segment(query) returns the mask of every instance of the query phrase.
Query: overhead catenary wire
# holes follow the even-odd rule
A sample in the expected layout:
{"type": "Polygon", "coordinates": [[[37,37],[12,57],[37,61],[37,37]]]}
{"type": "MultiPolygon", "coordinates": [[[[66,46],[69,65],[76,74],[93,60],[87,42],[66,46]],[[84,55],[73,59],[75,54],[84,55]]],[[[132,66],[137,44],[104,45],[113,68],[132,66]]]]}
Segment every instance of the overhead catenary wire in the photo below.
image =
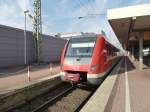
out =
{"type": "Polygon", "coordinates": [[[80,6],[85,8],[85,11],[89,12],[88,13],[92,11],[93,13],[95,11],[95,7],[93,6],[94,2],[93,1],[93,5],[91,1],[92,0],[87,0],[86,3],[80,0],[78,0],[80,5],[80,6]]]}
{"type": "Polygon", "coordinates": [[[85,10],[85,12],[86,10],[88,14],[89,12],[89,8],[86,6],[85,5],[82,1],[81,3],[81,0],[78,0],[78,2],[81,8],[83,7],[85,10]]]}
{"type": "Polygon", "coordinates": [[[95,10],[95,7],[93,6],[93,3],[91,2],[91,0],[88,0],[88,4],[91,4],[91,5],[88,6],[91,8],[92,11],[94,11],[95,10]],[[92,3],[92,4],[91,3],[92,3]]]}

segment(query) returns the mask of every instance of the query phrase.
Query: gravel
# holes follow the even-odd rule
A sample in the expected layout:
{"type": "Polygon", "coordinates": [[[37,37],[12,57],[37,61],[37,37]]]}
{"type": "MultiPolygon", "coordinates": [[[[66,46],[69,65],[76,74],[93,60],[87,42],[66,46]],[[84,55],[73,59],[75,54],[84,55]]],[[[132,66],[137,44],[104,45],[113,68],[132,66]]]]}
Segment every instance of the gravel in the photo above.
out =
{"type": "Polygon", "coordinates": [[[63,91],[71,87],[71,85],[67,83],[63,83],[61,84],[56,87],[52,89],[51,89],[45,93],[39,96],[40,97],[35,97],[37,98],[30,100],[32,101],[27,101],[26,104],[24,104],[21,106],[11,110],[11,111],[8,112],[30,112],[36,108],[41,105],[48,100],[49,100],[56,96],[63,91]]]}
{"type": "Polygon", "coordinates": [[[87,98],[92,92],[91,90],[87,90],[79,88],[77,88],[74,90],[69,94],[65,97],[64,97],[59,101],[54,104],[48,108],[48,112],[74,112],[87,98]]]}

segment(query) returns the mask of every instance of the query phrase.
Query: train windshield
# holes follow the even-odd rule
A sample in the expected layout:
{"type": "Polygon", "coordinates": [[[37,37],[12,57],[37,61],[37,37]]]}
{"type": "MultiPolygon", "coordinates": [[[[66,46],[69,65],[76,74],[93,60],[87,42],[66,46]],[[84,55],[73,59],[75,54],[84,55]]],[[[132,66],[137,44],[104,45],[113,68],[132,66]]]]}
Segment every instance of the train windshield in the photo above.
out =
{"type": "Polygon", "coordinates": [[[91,57],[92,56],[93,50],[95,43],[96,37],[85,37],[83,38],[72,38],[69,42],[68,48],[66,53],[66,57],[91,57]]]}

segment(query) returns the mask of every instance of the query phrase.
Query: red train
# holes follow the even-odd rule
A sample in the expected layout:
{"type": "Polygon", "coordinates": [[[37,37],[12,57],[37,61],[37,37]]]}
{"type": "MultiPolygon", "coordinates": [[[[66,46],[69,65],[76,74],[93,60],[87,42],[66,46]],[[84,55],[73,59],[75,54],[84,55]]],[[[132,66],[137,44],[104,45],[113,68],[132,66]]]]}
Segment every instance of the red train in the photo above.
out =
{"type": "Polygon", "coordinates": [[[97,85],[101,83],[103,79],[112,67],[116,62],[117,59],[116,58],[117,56],[115,54],[116,48],[106,41],[104,35],[100,34],[98,35],[94,34],[92,35],[84,35],[72,38],[67,42],[62,53],[61,58],[61,78],[63,81],[67,81],[75,83],[80,83],[85,82],[93,85],[97,85]]]}

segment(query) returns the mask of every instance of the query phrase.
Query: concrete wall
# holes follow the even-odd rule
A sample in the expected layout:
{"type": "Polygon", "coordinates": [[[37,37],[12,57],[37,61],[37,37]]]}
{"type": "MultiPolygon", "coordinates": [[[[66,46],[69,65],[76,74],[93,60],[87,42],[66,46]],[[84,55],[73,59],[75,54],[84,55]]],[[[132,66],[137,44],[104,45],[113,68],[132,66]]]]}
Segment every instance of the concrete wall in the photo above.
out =
{"type": "MultiPolygon", "coordinates": [[[[0,67],[5,67],[12,66],[23,65],[24,63],[24,32],[23,30],[10,27],[6,26],[0,25],[0,67]]],[[[42,58],[44,62],[55,61],[59,61],[60,57],[60,52],[61,54],[62,48],[63,48],[66,41],[60,38],[56,38],[51,36],[45,35],[43,35],[42,44],[42,58]]],[[[27,32],[27,61],[28,63],[32,63],[33,61],[34,46],[32,32],[27,32]]]]}
{"type": "Polygon", "coordinates": [[[64,46],[66,42],[67,41],[62,40],[64,39],[50,37],[46,35],[43,37],[42,46],[42,58],[43,62],[54,61],[58,61],[59,58],[60,60],[60,55],[64,46]]]}

